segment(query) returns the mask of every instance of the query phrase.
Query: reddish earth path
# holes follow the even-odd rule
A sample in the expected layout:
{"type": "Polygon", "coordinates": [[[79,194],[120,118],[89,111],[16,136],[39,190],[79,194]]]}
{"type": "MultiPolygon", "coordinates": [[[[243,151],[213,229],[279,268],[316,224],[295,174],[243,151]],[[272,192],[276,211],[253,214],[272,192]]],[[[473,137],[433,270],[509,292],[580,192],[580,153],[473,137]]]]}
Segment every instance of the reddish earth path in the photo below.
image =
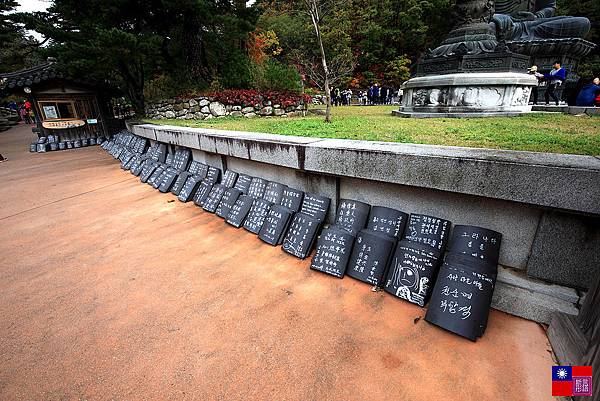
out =
{"type": "Polygon", "coordinates": [[[544,331],[537,324],[493,310],[485,336],[474,344],[425,322],[423,309],[381,293],[372,292],[369,286],[348,278],[340,280],[308,270],[309,260],[302,261],[263,243],[253,234],[227,226],[220,218],[154,190],[120,169],[118,163],[98,147],[37,154],[27,152],[27,145],[34,137],[22,126],[0,134],[0,152],[10,160],[0,164],[0,400],[439,400],[550,400],[552,358],[544,331]]]}

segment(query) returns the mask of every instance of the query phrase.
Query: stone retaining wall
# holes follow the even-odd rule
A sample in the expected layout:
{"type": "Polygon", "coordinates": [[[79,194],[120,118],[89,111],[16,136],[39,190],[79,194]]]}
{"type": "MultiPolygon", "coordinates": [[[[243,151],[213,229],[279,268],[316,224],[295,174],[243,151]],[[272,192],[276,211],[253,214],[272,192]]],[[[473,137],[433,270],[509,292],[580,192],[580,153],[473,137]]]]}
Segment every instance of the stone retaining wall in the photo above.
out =
{"type": "Polygon", "coordinates": [[[373,205],[385,206],[411,213],[426,214],[449,220],[453,223],[485,227],[503,233],[498,280],[493,305],[498,309],[533,320],[548,323],[554,310],[576,315],[580,296],[592,280],[600,265],[600,159],[590,156],[564,155],[482,149],[283,136],[269,134],[129,123],[129,129],[136,134],[156,141],[191,148],[195,159],[220,168],[276,181],[304,191],[317,193],[331,198],[330,221],[340,199],[353,199],[373,205]]]}
{"type": "Polygon", "coordinates": [[[296,104],[285,107],[278,104],[274,104],[270,101],[264,101],[260,104],[252,106],[245,106],[241,104],[235,105],[226,105],[209,97],[196,97],[187,99],[171,99],[147,104],[145,112],[147,117],[153,119],[207,119],[227,116],[252,118],[257,117],[282,117],[303,116],[306,112],[306,105],[300,102],[296,104]]]}

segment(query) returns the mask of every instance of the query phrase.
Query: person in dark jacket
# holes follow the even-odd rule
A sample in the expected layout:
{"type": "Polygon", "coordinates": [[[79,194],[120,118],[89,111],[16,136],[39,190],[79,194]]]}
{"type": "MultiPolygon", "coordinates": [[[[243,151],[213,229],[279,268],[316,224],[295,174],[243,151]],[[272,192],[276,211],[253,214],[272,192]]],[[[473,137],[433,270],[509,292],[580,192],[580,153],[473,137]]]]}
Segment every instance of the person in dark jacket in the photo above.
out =
{"type": "Polygon", "coordinates": [[[590,107],[595,106],[596,97],[598,97],[600,93],[600,78],[595,78],[592,83],[587,85],[582,88],[577,97],[576,102],[576,106],[586,106],[590,107]]]}
{"type": "Polygon", "coordinates": [[[559,105],[559,99],[556,94],[556,90],[566,79],[566,73],[565,69],[561,67],[560,61],[556,61],[553,66],[553,69],[548,73],[544,75],[544,79],[548,82],[548,86],[546,91],[544,95],[545,99],[545,104],[548,105],[549,103],[549,99],[551,96],[554,100],[557,106],[559,105]]]}

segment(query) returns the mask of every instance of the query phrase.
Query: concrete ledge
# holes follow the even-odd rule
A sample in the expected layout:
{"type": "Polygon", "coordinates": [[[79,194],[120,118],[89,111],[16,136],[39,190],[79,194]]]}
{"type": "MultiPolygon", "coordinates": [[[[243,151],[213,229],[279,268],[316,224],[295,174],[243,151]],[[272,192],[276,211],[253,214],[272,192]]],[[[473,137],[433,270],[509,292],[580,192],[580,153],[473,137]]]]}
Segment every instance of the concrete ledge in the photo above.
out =
{"type": "Polygon", "coordinates": [[[392,115],[397,117],[410,118],[470,118],[493,117],[511,117],[530,113],[530,110],[525,110],[520,112],[514,111],[485,112],[476,113],[470,112],[450,112],[444,113],[440,112],[436,113],[432,112],[416,112],[393,110],[392,115]]]}
{"type": "Polygon", "coordinates": [[[258,133],[142,124],[129,126],[135,134],[148,138],[213,153],[282,166],[313,173],[352,177],[512,201],[594,215],[600,215],[600,160],[592,156],[568,155],[410,144],[298,137],[258,133]]]}
{"type": "Polygon", "coordinates": [[[501,282],[497,282],[494,291],[492,303],[492,308],[520,317],[538,322],[549,324],[554,312],[559,312],[575,316],[578,314],[578,310],[574,304],[549,295],[501,282]]]}
{"type": "Polygon", "coordinates": [[[538,322],[549,324],[553,314],[557,311],[574,316],[578,314],[578,305],[580,298],[576,290],[558,285],[547,283],[529,278],[519,271],[499,266],[498,275],[492,303],[492,307],[510,314],[538,322]]]}
{"type": "Polygon", "coordinates": [[[552,105],[533,105],[532,108],[533,111],[542,112],[557,112],[566,113],[574,115],[586,114],[590,116],[600,116],[600,107],[584,107],[576,106],[558,105],[560,106],[552,105]]]}

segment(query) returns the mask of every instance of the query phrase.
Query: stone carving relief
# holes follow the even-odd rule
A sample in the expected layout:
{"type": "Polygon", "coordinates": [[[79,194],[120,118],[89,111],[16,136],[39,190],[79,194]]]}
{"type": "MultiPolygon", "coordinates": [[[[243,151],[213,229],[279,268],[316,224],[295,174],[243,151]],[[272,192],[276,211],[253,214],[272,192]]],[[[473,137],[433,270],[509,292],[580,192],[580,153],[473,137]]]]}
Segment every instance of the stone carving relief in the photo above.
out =
{"type": "Polygon", "coordinates": [[[528,104],[531,92],[531,88],[529,87],[517,87],[513,93],[511,104],[513,106],[527,106],[528,104]]]}
{"type": "Polygon", "coordinates": [[[423,106],[427,104],[427,89],[419,89],[413,92],[413,105],[418,106],[423,106]]]}

